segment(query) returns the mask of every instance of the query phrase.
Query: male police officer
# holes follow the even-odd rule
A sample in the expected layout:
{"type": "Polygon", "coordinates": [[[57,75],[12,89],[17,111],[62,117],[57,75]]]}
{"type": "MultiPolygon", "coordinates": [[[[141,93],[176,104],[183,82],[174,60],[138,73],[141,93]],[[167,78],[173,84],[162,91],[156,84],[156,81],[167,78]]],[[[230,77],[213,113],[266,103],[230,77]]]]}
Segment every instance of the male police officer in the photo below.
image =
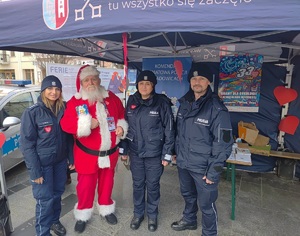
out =
{"type": "Polygon", "coordinates": [[[197,199],[199,202],[199,206],[202,212],[202,236],[217,235],[217,212],[215,204],[218,196],[218,187],[219,178],[224,162],[230,155],[233,141],[231,124],[229,114],[227,109],[217,95],[213,93],[209,85],[213,80],[212,74],[207,67],[192,67],[188,75],[190,83],[190,90],[179,100],[180,106],[177,115],[177,132],[175,149],[177,157],[176,158],[178,169],[181,193],[185,201],[185,208],[183,212],[183,217],[179,221],[173,222],[171,226],[174,230],[179,231],[188,229],[193,230],[197,229],[197,210],[198,212],[197,199]]]}

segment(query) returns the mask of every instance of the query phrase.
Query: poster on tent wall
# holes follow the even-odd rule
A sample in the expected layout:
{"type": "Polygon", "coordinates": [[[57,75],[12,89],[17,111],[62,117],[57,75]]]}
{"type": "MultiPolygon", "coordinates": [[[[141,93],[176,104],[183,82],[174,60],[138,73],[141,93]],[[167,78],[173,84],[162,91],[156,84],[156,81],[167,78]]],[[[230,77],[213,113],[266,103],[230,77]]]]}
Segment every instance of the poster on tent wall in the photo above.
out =
{"type": "Polygon", "coordinates": [[[258,112],[259,108],[259,104],[260,92],[262,69],[263,57],[262,55],[237,55],[235,56],[225,56],[221,57],[220,62],[220,67],[219,82],[218,93],[224,102],[229,111],[236,112],[258,112]]]}
{"type": "MultiPolygon", "coordinates": [[[[71,65],[51,63],[47,63],[46,70],[46,75],[54,75],[58,77],[61,81],[63,86],[63,95],[65,100],[68,101],[71,97],[75,95],[76,91],[76,80],[77,74],[81,66],[82,65],[71,65]]],[[[97,67],[98,71],[100,72],[101,84],[103,86],[117,95],[120,99],[124,99],[124,95],[125,88],[124,83],[122,83],[124,76],[124,69],[105,68],[101,68],[97,67]]]]}
{"type": "Polygon", "coordinates": [[[182,97],[188,90],[190,85],[188,82],[187,77],[189,71],[191,67],[192,61],[191,57],[163,57],[159,58],[143,58],[143,70],[152,70],[157,77],[157,84],[155,88],[156,92],[164,94],[170,98],[173,104],[172,108],[174,116],[176,115],[178,110],[179,104],[178,99],[182,97]]]}

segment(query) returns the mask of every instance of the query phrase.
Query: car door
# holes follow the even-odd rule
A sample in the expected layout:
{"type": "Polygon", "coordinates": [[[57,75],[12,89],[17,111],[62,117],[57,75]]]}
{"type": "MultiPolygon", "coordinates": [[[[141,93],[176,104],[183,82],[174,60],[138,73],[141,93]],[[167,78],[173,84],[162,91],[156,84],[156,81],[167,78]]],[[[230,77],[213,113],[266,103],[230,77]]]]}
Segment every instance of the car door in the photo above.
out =
{"type": "Polygon", "coordinates": [[[36,96],[29,91],[22,91],[17,93],[12,95],[1,105],[0,116],[1,121],[0,128],[4,133],[6,137],[6,141],[2,147],[4,171],[6,171],[10,169],[23,161],[23,157],[19,149],[20,125],[21,124],[13,125],[7,129],[2,127],[3,120],[9,116],[20,118],[26,108],[32,105],[36,102],[36,96]]]}

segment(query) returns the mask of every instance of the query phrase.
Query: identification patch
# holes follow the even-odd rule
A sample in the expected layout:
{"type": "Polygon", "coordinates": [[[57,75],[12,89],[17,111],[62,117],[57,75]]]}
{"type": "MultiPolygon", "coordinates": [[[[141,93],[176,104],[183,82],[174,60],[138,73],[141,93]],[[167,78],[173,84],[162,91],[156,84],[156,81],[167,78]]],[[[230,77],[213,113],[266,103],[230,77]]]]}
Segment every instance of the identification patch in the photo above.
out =
{"type": "Polygon", "coordinates": [[[44,127],[45,132],[50,133],[52,129],[52,126],[48,126],[44,127]]]}
{"type": "Polygon", "coordinates": [[[107,117],[108,127],[109,131],[111,132],[115,131],[116,127],[115,124],[114,117],[107,117]]]}

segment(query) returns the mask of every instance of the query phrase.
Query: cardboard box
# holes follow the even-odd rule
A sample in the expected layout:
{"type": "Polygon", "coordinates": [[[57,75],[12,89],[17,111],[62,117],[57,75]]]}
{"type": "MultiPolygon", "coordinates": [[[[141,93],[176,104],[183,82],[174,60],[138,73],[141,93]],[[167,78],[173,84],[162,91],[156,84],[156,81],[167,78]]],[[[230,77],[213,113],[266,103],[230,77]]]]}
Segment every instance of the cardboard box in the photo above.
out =
{"type": "Polygon", "coordinates": [[[238,134],[239,138],[243,139],[244,140],[248,143],[252,145],[254,145],[254,144],[259,132],[254,122],[250,123],[245,122],[241,121],[238,124],[238,134]]]}
{"type": "Polygon", "coordinates": [[[253,145],[254,146],[265,146],[269,144],[269,139],[270,141],[269,137],[264,136],[260,134],[259,133],[253,145]]]}

